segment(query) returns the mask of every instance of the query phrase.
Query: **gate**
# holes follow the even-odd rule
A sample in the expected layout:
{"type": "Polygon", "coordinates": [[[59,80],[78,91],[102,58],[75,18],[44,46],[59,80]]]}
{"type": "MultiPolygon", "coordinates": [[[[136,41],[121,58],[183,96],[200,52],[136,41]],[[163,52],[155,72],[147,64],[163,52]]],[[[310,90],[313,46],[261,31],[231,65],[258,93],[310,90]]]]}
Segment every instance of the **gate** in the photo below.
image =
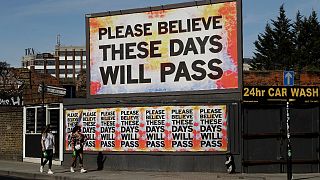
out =
{"type": "MultiPolygon", "coordinates": [[[[242,163],[244,172],[250,173],[257,172],[276,172],[281,173],[286,172],[287,152],[286,125],[286,103],[281,104],[271,103],[262,105],[262,104],[245,103],[243,106],[243,130],[242,134],[243,142],[243,158],[242,163]]],[[[290,126],[291,136],[293,172],[296,173],[319,172],[319,104],[297,104],[290,104],[290,126]]]]}

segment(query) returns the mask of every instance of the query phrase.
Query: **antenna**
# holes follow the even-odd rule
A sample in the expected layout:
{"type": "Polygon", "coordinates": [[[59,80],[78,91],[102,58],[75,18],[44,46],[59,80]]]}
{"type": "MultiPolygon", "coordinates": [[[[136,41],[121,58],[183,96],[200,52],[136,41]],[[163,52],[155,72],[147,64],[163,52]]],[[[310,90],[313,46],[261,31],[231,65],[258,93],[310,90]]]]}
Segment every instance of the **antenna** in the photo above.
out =
{"type": "Polygon", "coordinates": [[[61,44],[60,43],[60,34],[58,34],[57,37],[57,45],[59,48],[61,44]]]}

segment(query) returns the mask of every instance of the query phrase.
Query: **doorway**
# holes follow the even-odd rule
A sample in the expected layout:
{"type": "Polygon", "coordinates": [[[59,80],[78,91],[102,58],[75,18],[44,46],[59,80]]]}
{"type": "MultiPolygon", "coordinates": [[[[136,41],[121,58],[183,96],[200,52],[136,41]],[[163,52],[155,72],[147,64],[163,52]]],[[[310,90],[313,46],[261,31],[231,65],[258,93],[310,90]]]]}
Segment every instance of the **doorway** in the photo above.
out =
{"type": "Polygon", "coordinates": [[[28,162],[32,162],[39,163],[41,156],[41,143],[40,145],[41,137],[41,132],[44,126],[50,124],[53,134],[55,138],[55,152],[53,164],[60,165],[63,160],[63,103],[56,103],[54,104],[49,104],[42,106],[25,106],[23,110],[23,123],[24,121],[23,130],[23,161],[28,162]]]}

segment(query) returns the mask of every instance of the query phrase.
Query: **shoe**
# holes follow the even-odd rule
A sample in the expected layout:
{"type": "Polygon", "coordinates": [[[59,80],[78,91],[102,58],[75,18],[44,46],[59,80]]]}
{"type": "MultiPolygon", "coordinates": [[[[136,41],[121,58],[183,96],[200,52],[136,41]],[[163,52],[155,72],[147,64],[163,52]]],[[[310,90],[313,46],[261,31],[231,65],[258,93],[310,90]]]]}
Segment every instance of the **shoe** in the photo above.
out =
{"type": "Polygon", "coordinates": [[[80,172],[82,173],[86,173],[88,171],[83,168],[82,167],[80,172]]]}
{"type": "Polygon", "coordinates": [[[42,174],[43,170],[43,166],[40,166],[40,171],[42,174]]]}
{"type": "Polygon", "coordinates": [[[73,167],[70,167],[70,172],[74,173],[75,172],[73,167]]]}
{"type": "Polygon", "coordinates": [[[50,168],[48,171],[48,174],[54,174],[51,170],[50,168]]]}

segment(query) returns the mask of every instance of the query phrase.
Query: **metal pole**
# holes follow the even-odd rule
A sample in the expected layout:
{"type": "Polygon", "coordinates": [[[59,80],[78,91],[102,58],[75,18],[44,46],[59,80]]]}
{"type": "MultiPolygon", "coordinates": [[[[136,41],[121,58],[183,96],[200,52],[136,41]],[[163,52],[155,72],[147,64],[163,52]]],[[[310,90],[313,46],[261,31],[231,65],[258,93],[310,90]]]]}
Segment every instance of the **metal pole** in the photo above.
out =
{"type": "Polygon", "coordinates": [[[286,109],[286,113],[287,121],[286,126],[287,124],[287,180],[292,180],[292,154],[291,149],[290,132],[290,121],[289,104],[289,100],[287,100],[286,109]]]}
{"type": "Polygon", "coordinates": [[[45,85],[43,81],[42,84],[42,128],[46,125],[46,121],[44,109],[44,99],[45,91],[44,93],[45,89],[45,85]]]}

